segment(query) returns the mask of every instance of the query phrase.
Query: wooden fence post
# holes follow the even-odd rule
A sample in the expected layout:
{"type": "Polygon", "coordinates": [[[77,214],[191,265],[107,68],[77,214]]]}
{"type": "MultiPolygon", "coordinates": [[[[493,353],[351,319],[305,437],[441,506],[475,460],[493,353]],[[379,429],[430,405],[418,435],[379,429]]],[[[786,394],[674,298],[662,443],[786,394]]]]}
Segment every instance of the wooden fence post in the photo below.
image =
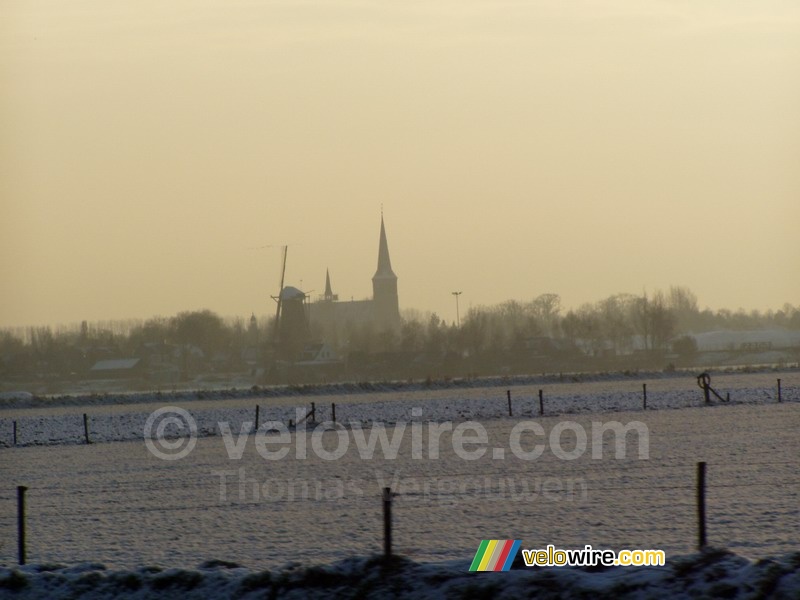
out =
{"type": "Polygon", "coordinates": [[[85,439],[86,444],[90,444],[92,443],[89,436],[88,419],[88,417],[86,413],[84,413],[83,416],[84,431],[85,439]]]}
{"type": "Polygon", "coordinates": [[[513,416],[512,409],[511,395],[511,391],[507,390],[508,409],[509,417],[513,416]]]}
{"type": "Polygon", "coordinates": [[[382,496],[383,498],[383,511],[384,533],[384,558],[386,561],[390,560],[392,553],[392,518],[391,514],[392,496],[391,487],[384,487],[382,496]]]}
{"type": "Polygon", "coordinates": [[[15,419],[13,422],[13,445],[16,446],[17,444],[17,422],[15,419]]]}
{"type": "Polygon", "coordinates": [[[333,403],[331,404],[331,408],[332,420],[334,424],[336,421],[336,407],[335,403],[333,403]]]}
{"type": "Polygon", "coordinates": [[[643,382],[643,409],[646,410],[647,408],[647,384],[643,382]]]}
{"type": "Polygon", "coordinates": [[[310,417],[312,422],[316,423],[316,414],[315,403],[311,401],[311,406],[310,417]]]}
{"type": "Polygon", "coordinates": [[[256,405],[255,416],[255,431],[258,431],[259,427],[260,408],[258,404],[256,405]]]}
{"type": "Polygon", "coordinates": [[[697,488],[696,492],[697,496],[698,533],[698,550],[703,550],[706,545],[706,521],[705,498],[706,472],[706,462],[697,462],[697,488]]]}
{"type": "Polygon", "coordinates": [[[18,512],[18,565],[26,565],[26,547],[25,514],[25,493],[28,488],[24,486],[17,486],[18,512]]]}
{"type": "Polygon", "coordinates": [[[539,399],[540,415],[544,415],[543,400],[543,392],[540,388],[538,392],[539,396],[539,399]]]}
{"type": "Polygon", "coordinates": [[[704,395],[705,404],[711,404],[710,395],[710,376],[706,373],[702,373],[698,378],[701,387],[703,391],[704,395]]]}
{"type": "Polygon", "coordinates": [[[777,398],[779,403],[782,402],[781,384],[781,380],[779,377],[777,380],[777,398]]]}

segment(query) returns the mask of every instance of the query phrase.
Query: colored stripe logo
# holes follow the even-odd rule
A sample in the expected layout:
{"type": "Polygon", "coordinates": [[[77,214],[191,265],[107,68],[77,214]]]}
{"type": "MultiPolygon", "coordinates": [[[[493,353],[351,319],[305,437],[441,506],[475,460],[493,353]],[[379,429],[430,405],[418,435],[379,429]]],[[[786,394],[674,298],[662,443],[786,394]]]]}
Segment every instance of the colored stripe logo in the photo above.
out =
{"type": "Polygon", "coordinates": [[[512,563],[518,551],[521,544],[521,540],[483,540],[480,545],[476,553],[469,570],[472,571],[509,571],[512,563]]]}

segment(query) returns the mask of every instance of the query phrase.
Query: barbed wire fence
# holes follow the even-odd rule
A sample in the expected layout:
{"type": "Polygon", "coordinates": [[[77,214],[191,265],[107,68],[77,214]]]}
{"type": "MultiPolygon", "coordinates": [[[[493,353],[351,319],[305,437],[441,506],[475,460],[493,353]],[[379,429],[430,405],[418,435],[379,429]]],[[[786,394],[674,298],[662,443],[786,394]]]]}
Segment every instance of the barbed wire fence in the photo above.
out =
{"type": "MultiPolygon", "coordinates": [[[[467,523],[477,531],[491,532],[502,518],[507,538],[564,539],[564,528],[547,522],[550,512],[568,520],[578,513],[585,524],[565,536],[578,544],[600,538],[612,540],[667,540],[672,547],[693,548],[697,487],[693,461],[664,462],[609,467],[537,470],[524,462],[500,472],[487,466],[415,474],[391,490],[393,550],[410,558],[453,555],[452,538],[462,538],[467,523]],[[633,511],[625,519],[609,521],[621,496],[647,509],[633,511]],[[532,479],[562,481],[569,477],[576,486],[549,490],[522,485],[532,479]],[[671,515],[667,521],[651,518],[659,513],[671,515]],[[504,506],[504,510],[485,510],[486,505],[504,506]]],[[[299,524],[308,535],[299,543],[284,542],[280,551],[286,559],[309,557],[313,526],[325,503],[343,503],[349,519],[350,538],[346,553],[377,554],[382,548],[381,507],[385,504],[379,485],[364,483],[359,493],[330,498],[300,485],[298,493],[257,498],[252,493],[223,501],[207,483],[179,477],[156,481],[142,473],[120,473],[101,482],[85,478],[78,472],[64,474],[65,482],[42,484],[34,478],[27,481],[7,481],[0,493],[0,563],[11,564],[16,560],[13,541],[19,518],[15,513],[15,486],[27,486],[27,554],[35,561],[50,556],[54,547],[75,545],[76,532],[97,528],[101,532],[83,550],[86,556],[103,554],[102,548],[126,543],[124,539],[111,539],[126,531],[148,538],[140,523],[180,520],[187,523],[204,514],[221,523],[231,523],[232,532],[281,523],[279,529],[290,531],[299,524]],[[144,487],[151,493],[130,499],[144,487]]],[[[796,521],[796,506],[800,502],[795,459],[776,460],[774,448],[748,452],[745,459],[711,462],[707,481],[709,541],[722,546],[744,541],[758,527],[764,537],[778,539],[787,535],[786,524],[796,521]]],[[[678,394],[653,392],[644,385],[641,393],[628,391],[597,398],[566,399],[542,394],[508,395],[494,402],[446,400],[436,414],[461,419],[516,419],[610,411],[653,410],[707,405],[697,389],[678,394]]],[[[142,439],[145,414],[66,415],[0,419],[0,443],[8,447],[94,443],[142,439]]],[[[800,402],[800,387],[776,385],[774,392],[759,389],[714,406],[757,405],[800,402]]],[[[347,420],[349,413],[361,414],[364,405],[312,405],[314,421],[347,420]]],[[[257,429],[259,406],[221,409],[235,431],[248,421],[257,429]]],[[[217,421],[221,411],[195,411],[199,436],[221,435],[217,421]]],[[[260,407],[261,420],[289,421],[297,416],[292,407],[260,407]]],[[[368,409],[376,415],[385,409],[387,423],[407,417],[410,403],[394,411],[386,402],[368,409]]],[[[269,541],[269,537],[254,535],[255,543],[269,541]]],[[[153,531],[153,545],[164,539],[153,531]]],[[[236,557],[236,545],[226,547],[236,557]]]]}
{"type": "MultiPolygon", "coordinates": [[[[699,526],[696,520],[698,483],[694,475],[695,463],[625,465],[611,470],[588,467],[574,470],[570,475],[581,480],[584,487],[534,491],[516,485],[532,475],[525,464],[500,476],[490,468],[446,472],[446,477],[435,473],[414,474],[415,485],[391,490],[393,552],[412,558],[453,557],[452,539],[459,537],[468,520],[486,538],[499,524],[514,538],[547,542],[565,540],[578,546],[598,540],[607,540],[607,547],[625,546],[624,539],[659,546],[654,540],[663,540],[668,547],[694,548],[699,526]],[[578,511],[591,526],[566,535],[546,523],[549,514],[571,515],[578,511]],[[645,509],[625,511],[626,517],[603,524],[611,512],[619,511],[620,492],[631,503],[645,509]],[[653,519],[657,514],[667,514],[669,518],[653,519]],[[547,502],[536,501],[549,492],[547,502]],[[505,508],[497,512],[487,504],[505,508]]],[[[81,549],[84,556],[102,556],[108,547],[126,543],[124,539],[107,539],[115,535],[129,535],[145,548],[164,542],[156,530],[143,533],[149,523],[188,523],[210,514],[210,524],[246,529],[247,523],[262,530],[250,542],[263,545],[268,561],[272,527],[281,531],[305,518],[303,531],[311,530],[322,505],[329,510],[343,504],[350,541],[345,552],[358,555],[380,554],[383,540],[380,512],[383,500],[378,486],[351,497],[327,499],[311,492],[260,500],[245,496],[225,502],[208,498],[209,486],[181,480],[178,494],[165,504],[159,490],[176,491],[176,480],[155,483],[146,477],[133,477],[111,484],[104,482],[41,486],[30,481],[26,506],[27,556],[37,562],[54,554],[53,548],[75,545],[76,532],[93,531],[92,535],[76,535],[85,542],[81,549]],[[154,494],[129,500],[129,493],[144,487],[154,494]]],[[[795,514],[798,490],[787,490],[787,484],[797,483],[796,460],[771,460],[769,450],[742,461],[710,465],[708,482],[703,487],[710,501],[708,513],[709,544],[717,546],[739,545],[757,530],[763,539],[793,536],[785,530],[795,514]]],[[[0,495],[1,564],[15,563],[13,542],[18,518],[13,515],[14,489],[6,487],[0,495]]],[[[316,539],[300,536],[296,541],[281,544],[277,551],[285,562],[308,557],[309,548],[336,542],[325,536],[316,539]]],[[[534,473],[541,479],[564,480],[564,471],[552,469],[534,473]]],[[[236,545],[222,548],[228,560],[237,560],[236,545]]],[[[143,553],[147,563],[157,562],[164,552],[143,553]]]]}
{"type": "MultiPolygon", "coordinates": [[[[641,391],[624,391],[608,394],[550,395],[540,388],[537,394],[518,394],[509,390],[495,401],[484,398],[438,400],[434,402],[384,401],[377,407],[369,410],[370,416],[365,418],[363,406],[367,403],[338,404],[338,422],[346,425],[351,416],[360,423],[381,422],[389,424],[416,419],[411,415],[412,406],[430,407],[439,413],[432,419],[424,414],[419,416],[424,420],[492,419],[575,415],[583,413],[667,409],[715,405],[730,405],[784,403],[800,402],[800,386],[784,386],[778,378],[773,389],[763,388],[734,390],[733,396],[711,402],[693,387],[678,391],[653,391],[643,382],[641,391]]],[[[141,440],[148,414],[127,406],[115,414],[74,413],[49,416],[23,416],[16,418],[0,417],[0,447],[71,444],[141,440]]],[[[197,422],[197,435],[201,437],[222,435],[217,422],[224,420],[237,430],[246,422],[253,423],[253,430],[257,429],[259,422],[278,421],[292,427],[297,424],[299,409],[313,414],[312,422],[337,421],[337,407],[335,403],[311,402],[311,407],[271,406],[259,401],[248,407],[224,408],[224,401],[220,401],[220,408],[190,411],[197,422]]]]}

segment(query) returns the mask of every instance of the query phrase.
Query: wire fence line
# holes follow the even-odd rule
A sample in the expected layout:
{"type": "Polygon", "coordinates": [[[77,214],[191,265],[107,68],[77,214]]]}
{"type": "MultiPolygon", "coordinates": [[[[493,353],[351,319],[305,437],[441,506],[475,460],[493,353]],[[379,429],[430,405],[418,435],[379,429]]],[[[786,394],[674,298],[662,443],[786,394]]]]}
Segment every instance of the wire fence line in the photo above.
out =
{"type": "MultiPolygon", "coordinates": [[[[81,491],[88,494],[99,494],[114,493],[137,489],[143,485],[144,481],[135,479],[115,483],[111,486],[106,483],[94,484],[90,482],[81,484],[81,491]]],[[[717,468],[739,471],[744,467],[777,466],[797,467],[797,460],[763,460],[755,461],[739,461],[731,465],[718,465],[717,468]]],[[[692,465],[682,464],[654,464],[650,462],[643,464],[637,462],[625,464],[625,472],[629,473],[639,470],[658,470],[677,469],[684,470],[691,469],[692,465]]],[[[497,476],[496,472],[468,470],[470,471],[448,471],[447,476],[452,478],[461,477],[476,477],[497,476]]],[[[556,471],[536,471],[535,475],[539,477],[560,477],[566,475],[586,475],[583,471],[562,470],[556,471]]],[[[149,489],[153,491],[174,489],[174,482],[167,481],[159,484],[147,483],[149,489]]],[[[35,488],[37,492],[48,493],[55,491],[64,491],[64,486],[39,485],[35,488]]],[[[200,482],[190,483],[182,482],[182,489],[205,489],[207,485],[200,482]]],[[[414,474],[415,479],[440,479],[442,475],[423,474],[414,474]]],[[[505,472],[504,474],[530,475],[532,473],[520,471],[505,472]]],[[[14,495],[0,494],[0,501],[13,499],[14,495]]],[[[772,455],[772,451],[765,450],[759,454],[772,455]]],[[[603,478],[607,478],[608,473],[602,473],[603,478]]]]}
{"type": "MultiPolygon", "coordinates": [[[[192,486],[188,495],[171,504],[160,502],[158,497],[127,501],[127,488],[146,483],[133,481],[123,487],[103,485],[82,486],[79,496],[67,490],[31,487],[28,499],[27,514],[28,530],[34,533],[28,539],[29,554],[34,557],[45,553],[39,544],[37,532],[48,531],[48,544],[59,544],[71,537],[71,532],[102,524],[123,522],[134,528],[152,513],[169,522],[170,516],[181,514],[190,519],[205,514],[217,514],[230,521],[236,515],[247,521],[254,519],[256,523],[269,523],[277,511],[285,515],[285,507],[293,508],[292,515],[314,521],[317,508],[327,503],[334,507],[341,499],[327,500],[311,497],[278,498],[267,501],[198,501],[204,492],[214,492],[213,486],[192,486]],[[134,502],[133,506],[115,506],[119,502],[134,502]]],[[[686,522],[680,528],[684,537],[693,530],[695,490],[694,464],[655,464],[645,481],[628,485],[599,485],[610,477],[608,472],[598,473],[588,467],[581,472],[588,476],[589,495],[575,503],[575,507],[593,514],[608,514],[622,490],[638,503],[645,503],[651,512],[669,511],[684,515],[686,522]],[[675,483],[657,483],[663,473],[676,471],[679,481],[675,483]]],[[[716,503],[709,516],[714,539],[722,541],[737,539],[749,529],[741,523],[753,518],[752,514],[732,518],[737,512],[737,499],[743,489],[768,489],[780,496],[786,495],[781,489],[786,482],[796,481],[794,460],[758,460],[739,461],[736,465],[711,465],[707,493],[716,503]],[[739,468],[752,468],[755,480],[735,481],[739,468]]],[[[420,522],[417,515],[446,514],[449,506],[461,504],[471,509],[492,501],[502,502],[524,515],[527,502],[516,501],[501,490],[468,488],[464,491],[394,492],[395,544],[399,551],[413,555],[419,552],[420,522]]],[[[374,539],[364,538],[361,553],[373,553],[381,538],[376,515],[380,501],[379,491],[376,487],[367,493],[342,500],[350,509],[374,520],[374,539]]],[[[646,513],[640,513],[616,525],[621,540],[641,534],[645,527],[651,539],[674,538],[676,534],[673,522],[650,523],[646,513]]],[[[0,530],[6,540],[13,540],[16,519],[13,513],[14,496],[7,487],[0,497],[4,515],[0,515],[0,530]]],[[[785,533],[783,518],[790,519],[794,505],[790,500],[788,504],[771,508],[770,526],[775,537],[785,533]]],[[[489,477],[497,475],[491,470],[448,472],[448,479],[489,477]]],[[[96,532],[90,539],[97,551],[118,540],[105,539],[96,532]]],[[[443,544],[459,523],[453,521],[437,529],[443,544]]],[[[641,466],[621,465],[610,472],[611,477],[621,477],[641,466]]],[[[12,562],[11,549],[4,544],[0,551],[0,562],[12,562]]],[[[413,476],[422,480],[435,480],[438,476],[431,473],[413,476]]],[[[507,477],[530,473],[521,469],[503,473],[507,477]]],[[[554,470],[537,476],[558,475],[554,470]]],[[[691,546],[694,539],[687,539],[684,544],[691,546]]],[[[83,549],[91,555],[92,547],[83,549]]],[[[293,559],[290,549],[286,559],[293,559]]]]}
{"type": "MultiPolygon", "coordinates": [[[[466,537],[464,528],[481,529],[485,537],[510,537],[514,532],[492,534],[493,528],[510,525],[556,541],[572,518],[581,522],[568,533],[576,540],[578,529],[603,540],[664,539],[674,547],[692,547],[695,488],[694,459],[710,451],[707,483],[712,540],[752,540],[759,545],[764,535],[785,544],[800,538],[795,509],[800,500],[794,450],[799,442],[792,436],[795,408],[764,412],[760,407],[777,401],[755,389],[713,405],[723,410],[699,413],[709,417],[686,419],[683,413],[659,413],[678,424],[663,435],[662,459],[634,460],[527,461],[510,457],[502,462],[404,461],[406,473],[397,486],[389,473],[393,493],[396,547],[412,556],[446,555],[466,537]],[[726,439],[727,431],[716,426],[715,421],[740,422],[739,434],[747,434],[751,425],[742,422],[742,412],[723,409],[731,405],[750,406],[745,420],[761,414],[772,424],[759,434],[767,444],[726,439]],[[575,483],[575,487],[546,488],[548,479],[575,483]],[[615,516],[631,504],[639,506],[619,522],[615,516]]],[[[250,536],[261,544],[272,540],[252,527],[278,531],[285,538],[275,552],[289,559],[307,559],[315,525],[341,521],[354,530],[347,552],[368,554],[380,546],[381,484],[364,474],[374,466],[341,463],[332,472],[325,463],[267,465],[253,453],[250,462],[231,463],[218,446],[201,451],[202,469],[189,463],[169,468],[142,449],[129,463],[130,445],[76,446],[83,442],[81,414],[18,420],[17,430],[38,422],[44,442],[21,443],[29,449],[1,449],[12,460],[0,468],[8,487],[0,490],[0,558],[0,563],[13,561],[12,548],[16,520],[13,484],[28,486],[29,547],[32,557],[52,557],[52,548],[66,547],[82,556],[103,556],[108,547],[125,545],[125,536],[132,536],[138,548],[165,543],[163,531],[224,522],[234,536],[250,536]],[[233,474],[241,464],[254,471],[243,485],[232,479],[225,499],[212,469],[221,465],[233,474]],[[313,486],[354,481],[357,492],[326,495],[313,486]],[[31,446],[61,444],[58,427],[72,429],[71,448],[50,449],[31,446]],[[56,466],[47,461],[62,454],[67,457],[56,466]],[[142,528],[141,523],[154,523],[152,532],[142,528]]],[[[487,419],[490,431],[505,433],[515,422],[539,416],[539,397],[513,393],[513,418],[505,397],[463,401],[447,398],[412,420],[431,421],[487,419]]],[[[545,417],[588,415],[598,411],[643,410],[641,396],[626,392],[601,398],[544,396],[545,417]]],[[[200,431],[219,436],[218,420],[228,419],[235,435],[254,431],[254,408],[223,407],[194,413],[200,431]]],[[[402,421],[416,404],[402,401],[335,407],[340,420],[353,416],[365,423],[402,421]]],[[[90,416],[92,441],[116,442],[102,427],[142,440],[145,414],[90,416]]],[[[697,387],[691,395],[647,393],[647,410],[706,406],[697,387]]],[[[291,408],[261,406],[261,423],[278,417],[297,418],[291,408]]],[[[800,387],[790,386],[782,389],[782,403],[800,402],[800,387]]],[[[317,401],[315,419],[321,422],[333,412],[317,401]]],[[[223,555],[243,551],[216,539],[223,555]]],[[[202,543],[205,536],[195,531],[194,543],[202,543]]],[[[0,420],[0,429],[5,429],[9,420],[0,420]]]]}
{"type": "MultiPolygon", "coordinates": [[[[130,489],[140,488],[145,483],[139,480],[115,486],[81,484],[81,495],[96,497],[120,493],[130,489]]],[[[62,497],[75,496],[74,492],[51,486],[38,486],[32,489],[41,497],[51,502],[38,505],[42,508],[53,508],[63,505],[62,497]],[[58,490],[63,494],[52,494],[58,490]]],[[[794,475],[797,462],[788,461],[751,461],[737,462],[733,469],[738,471],[741,467],[754,466],[788,467],[786,475],[794,475]]],[[[496,471],[463,471],[461,472],[447,472],[446,479],[468,478],[472,480],[498,476],[496,471]]],[[[675,485],[664,485],[655,484],[644,486],[624,486],[629,490],[666,489],[685,489],[687,484],[675,485]]],[[[761,483],[753,482],[744,483],[738,482],[726,484],[712,484],[708,487],[742,487],[775,486],[774,482],[761,483]]],[[[676,469],[690,471],[694,465],[652,465],[647,470],[676,469]]],[[[416,480],[442,480],[442,475],[416,474],[411,477],[416,480]]],[[[147,483],[148,490],[174,490],[174,483],[157,486],[147,483]]],[[[564,472],[535,472],[536,477],[562,477],[564,472]]],[[[619,486],[591,486],[592,491],[617,491],[619,486]]],[[[182,485],[183,489],[191,489],[208,490],[208,484],[198,484],[194,486],[182,485]]],[[[506,471],[501,476],[526,475],[530,477],[531,473],[519,471],[506,471]]],[[[132,512],[129,508],[121,511],[107,509],[102,512],[108,515],[132,512]]],[[[301,498],[287,500],[275,500],[279,502],[315,501],[315,498],[301,498]]],[[[1,494],[0,501],[13,501],[16,496],[9,494],[1,494]]],[[[65,512],[57,512],[47,516],[67,516],[65,512]]],[[[598,480],[607,480],[609,474],[605,471],[598,480]]],[[[627,466],[626,472],[641,468],[636,466],[627,466]]],[[[717,469],[724,473],[725,465],[717,465],[717,469]]],[[[186,505],[174,508],[176,510],[186,510],[186,505]]],[[[173,510],[169,507],[159,507],[163,511],[173,510]]],[[[586,475],[586,472],[575,472],[574,475],[586,475]]],[[[0,522],[4,518],[11,518],[0,516],[0,522]]],[[[404,494],[397,493],[398,498],[404,494]]]]}
{"type": "MultiPolygon", "coordinates": [[[[340,404],[335,408],[322,402],[311,402],[314,412],[313,425],[338,418],[338,423],[345,427],[355,422],[361,424],[384,423],[388,425],[411,421],[436,421],[565,416],[599,412],[647,411],[708,406],[701,389],[689,386],[686,390],[648,391],[644,382],[642,391],[575,395],[549,394],[537,398],[535,394],[520,394],[514,389],[507,390],[508,400],[499,393],[496,398],[453,398],[414,402],[396,400],[340,404]],[[411,414],[412,408],[429,409],[418,417],[411,414]]],[[[120,414],[66,414],[50,416],[21,416],[17,418],[0,417],[0,447],[55,445],[142,440],[148,413],[137,411],[135,406],[125,406],[131,411],[120,414]]],[[[211,437],[221,435],[220,421],[228,423],[233,431],[239,433],[245,423],[251,423],[249,432],[254,433],[256,423],[275,421],[294,427],[298,419],[298,410],[310,411],[309,406],[270,406],[267,401],[257,401],[250,407],[226,407],[222,400],[218,409],[188,410],[197,423],[197,437],[211,437]]],[[[781,386],[780,393],[764,388],[735,390],[730,401],[713,399],[712,406],[726,406],[800,402],[800,385],[781,386]]]]}

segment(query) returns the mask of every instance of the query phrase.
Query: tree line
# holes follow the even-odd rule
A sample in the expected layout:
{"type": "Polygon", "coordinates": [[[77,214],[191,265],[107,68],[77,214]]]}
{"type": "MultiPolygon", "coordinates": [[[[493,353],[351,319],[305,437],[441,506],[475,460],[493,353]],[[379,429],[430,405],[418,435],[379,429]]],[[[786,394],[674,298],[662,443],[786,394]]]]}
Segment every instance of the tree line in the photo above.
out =
{"type": "MultiPolygon", "coordinates": [[[[559,294],[544,293],[526,302],[511,300],[492,306],[471,307],[459,325],[446,322],[436,314],[410,310],[403,311],[403,323],[398,331],[381,331],[367,323],[339,323],[331,331],[311,321],[312,338],[328,342],[343,358],[364,366],[362,376],[395,375],[397,363],[416,361],[418,372],[475,371],[484,374],[495,372],[522,356],[541,355],[546,365],[548,357],[620,355],[636,352],[659,357],[668,351],[689,354],[695,349],[685,334],[719,330],[800,329],[800,307],[786,303],[781,309],[763,312],[700,309],[695,294],[685,287],[675,286],[648,294],[617,294],[564,312],[559,294]]],[[[186,354],[190,347],[205,369],[242,371],[269,360],[274,342],[274,317],[226,319],[207,309],[142,320],[114,321],[52,327],[7,328],[0,331],[0,377],[59,376],[82,373],[98,359],[142,356],[148,352],[172,352],[174,358],[186,354]]]]}

